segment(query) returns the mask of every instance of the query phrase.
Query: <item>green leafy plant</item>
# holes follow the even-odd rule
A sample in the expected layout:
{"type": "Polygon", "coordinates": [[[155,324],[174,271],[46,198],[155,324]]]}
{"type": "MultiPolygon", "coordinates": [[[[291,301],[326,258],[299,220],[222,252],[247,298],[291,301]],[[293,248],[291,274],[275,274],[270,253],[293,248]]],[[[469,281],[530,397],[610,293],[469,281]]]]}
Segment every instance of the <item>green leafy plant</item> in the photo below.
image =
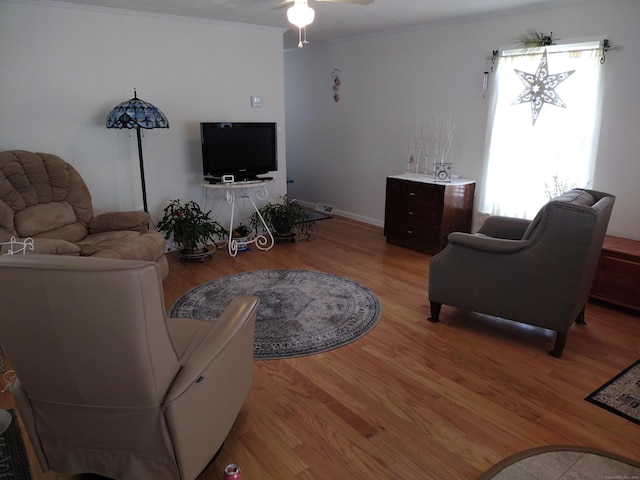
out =
{"type": "Polygon", "coordinates": [[[174,242],[183,247],[183,251],[192,252],[196,252],[204,244],[208,241],[212,241],[215,246],[218,239],[227,235],[227,230],[218,222],[210,218],[210,211],[204,213],[198,204],[192,201],[187,202],[183,205],[179,200],[172,200],[164,210],[164,214],[162,219],[158,225],[158,230],[165,233],[165,238],[169,239],[172,235],[174,242]]]}
{"type": "Polygon", "coordinates": [[[542,33],[534,29],[528,29],[524,34],[520,35],[517,39],[518,43],[524,48],[531,48],[543,46],[552,45],[553,43],[553,31],[549,34],[542,33]]]}
{"type": "MultiPolygon", "coordinates": [[[[312,219],[304,208],[298,203],[287,195],[279,196],[280,202],[276,203],[269,203],[260,208],[259,212],[272,233],[277,236],[289,236],[296,235],[306,240],[310,238],[313,231],[317,230],[316,222],[312,219]]],[[[250,223],[252,227],[257,229],[262,223],[256,211],[250,216],[250,223]]]]}
{"type": "Polygon", "coordinates": [[[251,230],[249,226],[242,224],[244,223],[239,223],[233,230],[231,235],[235,238],[242,238],[247,237],[251,234],[251,230]]]}

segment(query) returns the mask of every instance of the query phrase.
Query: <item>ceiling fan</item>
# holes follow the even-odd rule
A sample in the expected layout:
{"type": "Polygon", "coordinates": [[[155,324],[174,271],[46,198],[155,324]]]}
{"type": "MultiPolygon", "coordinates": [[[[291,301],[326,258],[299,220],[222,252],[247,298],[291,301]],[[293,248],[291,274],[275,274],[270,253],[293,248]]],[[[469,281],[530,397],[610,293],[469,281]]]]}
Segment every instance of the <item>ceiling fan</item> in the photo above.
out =
{"type": "MultiPolygon", "coordinates": [[[[306,27],[313,22],[315,16],[315,12],[308,4],[308,0],[284,0],[273,9],[283,8],[289,6],[287,13],[288,21],[299,28],[299,40],[298,47],[302,48],[304,44],[308,43],[306,39],[306,27]],[[304,32],[304,40],[303,37],[303,30],[304,32]]],[[[332,3],[337,3],[361,5],[367,5],[373,3],[375,0],[314,0],[317,1],[322,1],[332,3]]]]}

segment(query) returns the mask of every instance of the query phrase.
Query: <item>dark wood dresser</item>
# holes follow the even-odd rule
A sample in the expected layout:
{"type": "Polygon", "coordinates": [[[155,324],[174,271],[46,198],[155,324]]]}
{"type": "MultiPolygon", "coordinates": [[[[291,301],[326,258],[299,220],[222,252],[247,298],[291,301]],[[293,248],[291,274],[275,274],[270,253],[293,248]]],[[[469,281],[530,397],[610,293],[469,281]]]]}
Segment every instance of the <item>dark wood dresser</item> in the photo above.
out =
{"type": "Polygon", "coordinates": [[[466,179],[452,179],[450,183],[435,182],[433,177],[416,174],[405,174],[387,177],[384,233],[389,243],[432,254],[437,253],[448,244],[447,236],[454,231],[471,232],[473,206],[475,190],[475,181],[466,179]]]}
{"type": "Polygon", "coordinates": [[[636,310],[640,312],[640,241],[611,236],[606,236],[591,291],[591,297],[636,310]]]}

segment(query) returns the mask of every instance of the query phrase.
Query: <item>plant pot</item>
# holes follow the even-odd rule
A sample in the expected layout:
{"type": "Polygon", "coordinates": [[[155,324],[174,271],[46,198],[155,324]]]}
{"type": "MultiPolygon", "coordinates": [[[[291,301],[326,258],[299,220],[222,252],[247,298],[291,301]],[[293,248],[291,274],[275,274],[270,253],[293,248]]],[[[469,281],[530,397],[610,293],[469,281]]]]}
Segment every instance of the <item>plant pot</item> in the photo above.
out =
{"type": "Polygon", "coordinates": [[[211,256],[215,250],[215,247],[206,245],[202,248],[198,249],[182,249],[180,252],[180,260],[196,261],[200,261],[202,262],[207,258],[211,256]]]}
{"type": "Polygon", "coordinates": [[[278,235],[287,235],[291,234],[292,224],[284,218],[279,217],[275,215],[272,220],[272,224],[277,236],[278,235]]]}
{"type": "Polygon", "coordinates": [[[276,243],[291,243],[295,242],[296,236],[297,235],[293,232],[281,233],[277,232],[273,235],[276,243]]]}
{"type": "Polygon", "coordinates": [[[252,242],[252,236],[246,236],[244,237],[233,237],[233,240],[235,240],[237,248],[237,251],[244,251],[248,249],[248,245],[252,242]]]}

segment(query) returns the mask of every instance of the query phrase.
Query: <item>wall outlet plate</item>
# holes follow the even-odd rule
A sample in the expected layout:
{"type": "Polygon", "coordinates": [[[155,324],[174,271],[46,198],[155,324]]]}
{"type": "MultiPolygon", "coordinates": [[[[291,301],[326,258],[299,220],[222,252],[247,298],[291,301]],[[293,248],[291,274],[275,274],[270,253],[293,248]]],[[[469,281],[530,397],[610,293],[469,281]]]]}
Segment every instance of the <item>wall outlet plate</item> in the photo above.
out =
{"type": "Polygon", "coordinates": [[[262,97],[258,95],[252,95],[250,98],[252,108],[253,107],[261,107],[262,105],[262,97]]]}

